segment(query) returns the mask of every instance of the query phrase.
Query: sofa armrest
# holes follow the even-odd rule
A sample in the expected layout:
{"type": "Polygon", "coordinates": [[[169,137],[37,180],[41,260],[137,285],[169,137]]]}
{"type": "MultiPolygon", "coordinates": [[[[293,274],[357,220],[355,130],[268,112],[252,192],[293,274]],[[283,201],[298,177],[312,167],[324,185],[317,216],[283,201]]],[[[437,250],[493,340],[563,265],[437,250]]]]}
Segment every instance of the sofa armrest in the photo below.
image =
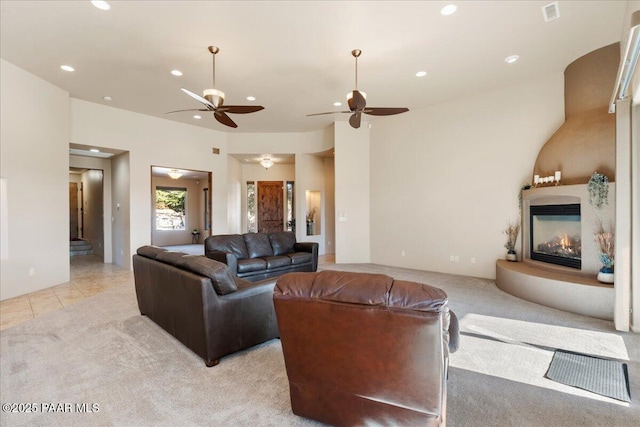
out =
{"type": "Polygon", "coordinates": [[[233,253],[213,250],[215,251],[206,251],[206,257],[217,261],[226,264],[229,268],[233,276],[237,276],[237,257],[233,253]]]}
{"type": "Polygon", "coordinates": [[[459,340],[460,336],[459,329],[459,324],[458,319],[455,313],[450,309],[450,320],[448,332],[449,332],[449,341],[448,345],[449,349],[449,353],[453,353],[457,351],[459,347],[459,340]]]}
{"type": "Polygon", "coordinates": [[[319,244],[315,242],[296,242],[293,249],[297,252],[305,252],[312,253],[313,257],[313,272],[317,271],[318,258],[319,244]]]}

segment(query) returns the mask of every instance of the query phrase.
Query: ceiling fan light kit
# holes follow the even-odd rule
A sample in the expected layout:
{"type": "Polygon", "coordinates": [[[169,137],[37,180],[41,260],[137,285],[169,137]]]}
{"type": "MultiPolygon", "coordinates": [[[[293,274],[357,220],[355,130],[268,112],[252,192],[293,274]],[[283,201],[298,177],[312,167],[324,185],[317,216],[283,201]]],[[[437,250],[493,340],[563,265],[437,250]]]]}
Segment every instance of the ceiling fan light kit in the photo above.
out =
{"type": "Polygon", "coordinates": [[[199,95],[184,88],[181,88],[182,91],[203,104],[207,108],[178,110],[165,113],[170,114],[180,112],[191,111],[212,112],[215,119],[222,124],[237,129],[237,125],[226,113],[239,114],[244,114],[256,112],[265,109],[261,106],[225,105],[224,106],[225,93],[216,88],[215,79],[215,55],[219,52],[219,48],[214,46],[209,46],[208,49],[212,55],[213,61],[212,67],[213,75],[213,83],[212,88],[204,89],[202,97],[199,95]]]}
{"type": "Polygon", "coordinates": [[[347,100],[349,108],[349,111],[338,111],[310,114],[306,116],[312,116],[339,113],[346,113],[351,114],[349,121],[350,125],[354,128],[359,128],[361,124],[361,114],[365,114],[377,116],[385,116],[403,113],[410,110],[407,108],[392,108],[366,107],[366,93],[358,90],[358,58],[362,53],[362,51],[358,49],[354,49],[351,53],[355,60],[355,87],[353,91],[347,94],[347,100]]]}

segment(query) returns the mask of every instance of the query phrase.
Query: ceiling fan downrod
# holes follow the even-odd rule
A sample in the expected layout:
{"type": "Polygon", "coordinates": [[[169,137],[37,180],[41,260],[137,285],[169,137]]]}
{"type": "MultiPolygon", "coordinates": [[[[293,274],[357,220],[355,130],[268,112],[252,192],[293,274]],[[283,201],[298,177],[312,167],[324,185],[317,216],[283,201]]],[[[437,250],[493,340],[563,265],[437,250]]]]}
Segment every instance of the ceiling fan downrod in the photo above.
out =
{"type": "Polygon", "coordinates": [[[361,54],[362,53],[361,50],[357,49],[356,49],[351,52],[355,59],[355,90],[357,90],[358,84],[358,58],[361,54]]]}
{"type": "Polygon", "coordinates": [[[213,64],[212,68],[213,72],[213,86],[211,87],[215,88],[216,87],[215,82],[215,57],[218,52],[219,52],[219,48],[214,46],[209,46],[208,49],[212,54],[213,58],[213,64]]]}

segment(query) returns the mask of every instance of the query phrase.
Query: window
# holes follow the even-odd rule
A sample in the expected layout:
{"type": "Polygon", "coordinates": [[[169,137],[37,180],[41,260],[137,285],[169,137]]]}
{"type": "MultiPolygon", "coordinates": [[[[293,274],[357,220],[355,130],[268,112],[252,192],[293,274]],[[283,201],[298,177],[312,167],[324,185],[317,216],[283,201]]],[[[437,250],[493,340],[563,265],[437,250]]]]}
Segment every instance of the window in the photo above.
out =
{"type": "Polygon", "coordinates": [[[256,202],[256,185],[254,181],[248,181],[247,184],[247,232],[257,232],[256,202]]]}
{"type": "Polygon", "coordinates": [[[294,190],[294,181],[286,181],[287,207],[287,231],[291,231],[295,232],[295,213],[294,190]]]}
{"type": "Polygon", "coordinates": [[[186,230],[186,198],[187,188],[163,187],[156,187],[156,230],[186,230]]]}

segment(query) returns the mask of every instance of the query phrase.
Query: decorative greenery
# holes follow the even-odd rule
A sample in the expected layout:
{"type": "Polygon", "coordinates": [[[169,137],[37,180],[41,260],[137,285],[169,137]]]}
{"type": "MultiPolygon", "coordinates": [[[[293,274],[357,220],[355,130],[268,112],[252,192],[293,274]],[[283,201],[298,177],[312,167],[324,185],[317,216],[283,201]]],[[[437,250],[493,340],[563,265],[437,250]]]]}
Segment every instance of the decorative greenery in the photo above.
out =
{"type": "Polygon", "coordinates": [[[519,233],[520,229],[520,225],[518,222],[514,222],[508,224],[507,228],[503,231],[507,236],[507,241],[504,246],[509,252],[515,252],[515,246],[519,233]]]}
{"type": "Polygon", "coordinates": [[[608,178],[604,175],[594,172],[591,177],[588,183],[589,199],[590,204],[596,207],[596,208],[600,208],[604,204],[608,204],[608,186],[609,182],[608,178]]]}
{"type": "Polygon", "coordinates": [[[604,267],[607,269],[613,270],[614,265],[615,243],[615,237],[614,228],[612,225],[609,231],[605,230],[603,225],[600,221],[599,226],[594,234],[594,236],[599,245],[600,251],[600,259],[604,267]]]}

